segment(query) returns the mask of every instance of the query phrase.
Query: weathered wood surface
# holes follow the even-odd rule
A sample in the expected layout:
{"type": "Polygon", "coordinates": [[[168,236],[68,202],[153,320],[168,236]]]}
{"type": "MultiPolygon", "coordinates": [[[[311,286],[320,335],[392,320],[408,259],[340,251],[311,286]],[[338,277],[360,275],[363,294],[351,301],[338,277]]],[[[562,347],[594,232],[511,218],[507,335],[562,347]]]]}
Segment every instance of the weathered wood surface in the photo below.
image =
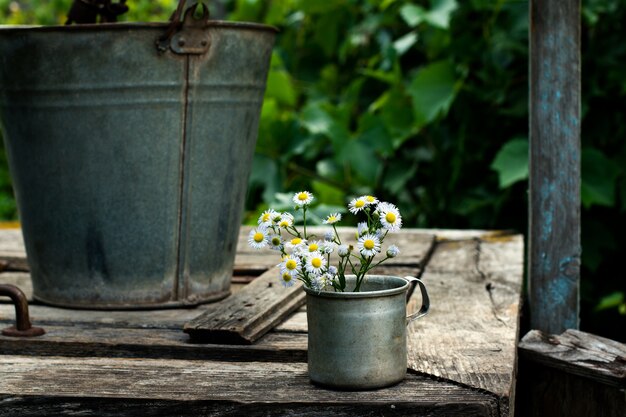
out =
{"type": "Polygon", "coordinates": [[[513,409],[515,386],[516,342],[518,335],[518,315],[521,293],[523,269],[523,241],[520,235],[495,238],[441,242],[437,247],[425,269],[422,279],[429,289],[431,308],[429,315],[409,325],[409,368],[491,392],[499,397],[504,415],[513,409]]]}
{"type": "Polygon", "coordinates": [[[520,343],[520,383],[524,388],[519,394],[517,414],[530,417],[551,416],[584,417],[592,416],[611,417],[624,417],[626,408],[626,345],[607,339],[575,330],[568,330],[560,335],[547,335],[534,329],[526,335],[520,343]]]}
{"type": "Polygon", "coordinates": [[[537,330],[533,330],[526,334],[519,344],[521,354],[533,361],[555,369],[559,369],[565,372],[595,380],[602,383],[620,388],[626,388],[626,344],[591,334],[572,329],[568,329],[560,335],[549,335],[537,330]]]}
{"type": "MultiPolygon", "coordinates": [[[[517,299],[521,282],[521,260],[523,249],[520,236],[480,231],[408,231],[406,235],[422,235],[411,253],[411,237],[400,247],[409,258],[378,269],[383,274],[422,276],[431,294],[432,309],[430,315],[412,324],[409,330],[409,375],[406,381],[389,389],[363,393],[334,392],[311,386],[306,375],[306,315],[304,306],[252,345],[195,344],[181,331],[183,324],[216,304],[187,309],[144,311],[76,311],[35,304],[30,307],[33,322],[49,331],[45,336],[27,341],[0,337],[0,398],[9,415],[71,414],[74,410],[86,415],[161,415],[337,415],[353,416],[386,415],[509,415],[509,404],[515,371],[515,335],[517,331],[517,299]],[[43,371],[42,377],[33,373],[34,366],[43,371]]],[[[0,327],[8,326],[13,318],[12,305],[0,302],[0,327]]],[[[22,285],[29,279],[27,274],[4,272],[0,278],[22,285]]],[[[265,258],[265,269],[276,264],[275,251],[265,258]]],[[[417,292],[409,304],[411,310],[420,300],[417,292]]],[[[239,273],[253,275],[257,272],[242,267],[239,273]]]]}
{"type": "Polygon", "coordinates": [[[580,0],[539,1],[530,0],[530,143],[529,254],[529,291],[530,327],[552,334],[558,334],[569,328],[579,328],[579,279],[581,248],[580,237],[580,183],[581,173],[580,124],[580,0]]]}
{"type": "Polygon", "coordinates": [[[8,229],[0,228],[0,270],[5,270],[28,271],[29,269],[25,252],[22,234],[20,229],[8,229]]]}
{"type": "MultiPolygon", "coordinates": [[[[168,402],[175,415],[207,415],[198,413],[206,411],[208,415],[230,416],[243,415],[257,416],[278,415],[288,416],[303,415],[338,415],[489,416],[497,415],[497,401],[493,396],[448,383],[417,375],[408,375],[405,381],[394,387],[367,392],[338,392],[312,386],[308,380],[305,363],[279,363],[199,361],[144,359],[75,358],[13,356],[0,356],[0,400],[7,411],[9,404],[13,413],[20,411],[20,415],[33,415],[52,399],[55,412],[67,412],[71,404],[77,404],[75,410],[80,410],[82,415],[102,415],[100,409],[93,409],[90,414],[82,407],[100,403],[109,407],[116,405],[115,416],[134,415],[140,409],[143,416],[148,411],[162,415],[163,410],[153,408],[155,403],[160,407],[168,402]],[[139,408],[139,402],[143,399],[144,409],[139,408]],[[135,401],[136,406],[125,407],[135,401]]],[[[50,413],[51,409],[46,405],[45,410],[50,413]]]]}
{"type": "Polygon", "coordinates": [[[253,281],[240,291],[221,302],[209,305],[202,314],[184,324],[184,331],[189,334],[192,340],[213,343],[251,344],[284,320],[305,302],[305,294],[299,281],[290,287],[284,287],[278,283],[279,270],[275,266],[253,281]]]}

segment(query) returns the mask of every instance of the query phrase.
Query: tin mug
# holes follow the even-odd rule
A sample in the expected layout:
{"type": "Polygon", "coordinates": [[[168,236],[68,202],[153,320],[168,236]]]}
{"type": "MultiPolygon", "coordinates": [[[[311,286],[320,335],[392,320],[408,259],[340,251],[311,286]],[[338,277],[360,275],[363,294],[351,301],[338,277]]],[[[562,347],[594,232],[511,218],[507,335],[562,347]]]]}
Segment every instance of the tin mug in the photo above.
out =
{"type": "MultiPolygon", "coordinates": [[[[304,287],[307,297],[308,347],[308,365],[309,377],[313,383],[328,387],[349,390],[374,389],[396,384],[405,378],[407,366],[406,326],[412,321],[427,314],[429,307],[429,298],[425,285],[418,278],[376,275],[366,276],[359,292],[318,291],[304,287]],[[416,313],[407,316],[406,304],[417,285],[421,289],[422,305],[416,313]]],[[[356,276],[346,276],[347,288],[354,288],[356,276]]]]}

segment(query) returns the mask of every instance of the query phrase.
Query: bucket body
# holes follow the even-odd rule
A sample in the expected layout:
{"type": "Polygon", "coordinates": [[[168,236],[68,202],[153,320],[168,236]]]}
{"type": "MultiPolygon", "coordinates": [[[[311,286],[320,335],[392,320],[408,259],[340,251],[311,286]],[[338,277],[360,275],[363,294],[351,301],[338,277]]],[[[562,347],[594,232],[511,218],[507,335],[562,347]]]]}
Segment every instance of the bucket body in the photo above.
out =
{"type": "Polygon", "coordinates": [[[210,22],[206,30],[212,43],[204,54],[157,53],[155,42],[167,28],[167,24],[114,24],[26,28],[0,28],[0,117],[33,283],[35,299],[65,307],[114,309],[166,307],[199,304],[228,296],[239,228],[275,31],[263,25],[210,22]]]}
{"type": "MultiPolygon", "coordinates": [[[[313,382],[324,386],[348,390],[371,389],[393,385],[403,380],[407,369],[406,325],[406,300],[410,285],[408,281],[400,277],[384,276],[367,276],[359,292],[348,292],[316,291],[305,287],[307,296],[308,348],[308,365],[309,377],[313,382]]],[[[348,288],[354,288],[354,277],[347,277],[348,288]]]]}

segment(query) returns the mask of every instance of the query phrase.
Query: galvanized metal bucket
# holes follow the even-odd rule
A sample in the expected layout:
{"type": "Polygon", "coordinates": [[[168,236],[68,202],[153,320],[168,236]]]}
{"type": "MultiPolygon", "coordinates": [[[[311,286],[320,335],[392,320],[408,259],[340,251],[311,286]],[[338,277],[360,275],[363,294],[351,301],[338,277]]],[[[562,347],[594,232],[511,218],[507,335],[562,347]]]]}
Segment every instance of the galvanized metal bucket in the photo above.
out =
{"type": "Polygon", "coordinates": [[[35,298],[50,304],[80,308],[148,308],[190,305],[219,299],[228,295],[244,199],[256,140],[259,116],[276,29],[261,25],[208,20],[206,13],[199,19],[187,11],[184,22],[145,24],[109,24],[49,27],[0,27],[0,118],[32,276],[35,298]]]}
{"type": "MultiPolygon", "coordinates": [[[[405,378],[407,365],[406,324],[428,313],[429,300],[426,288],[421,281],[413,277],[367,276],[360,292],[343,292],[317,291],[305,288],[307,296],[308,346],[308,366],[309,376],[312,382],[323,386],[347,390],[359,390],[379,388],[396,384],[405,378]],[[417,284],[419,285],[422,297],[422,305],[418,312],[406,317],[406,303],[417,284]]],[[[347,277],[348,287],[354,286],[355,277],[347,277]]]]}

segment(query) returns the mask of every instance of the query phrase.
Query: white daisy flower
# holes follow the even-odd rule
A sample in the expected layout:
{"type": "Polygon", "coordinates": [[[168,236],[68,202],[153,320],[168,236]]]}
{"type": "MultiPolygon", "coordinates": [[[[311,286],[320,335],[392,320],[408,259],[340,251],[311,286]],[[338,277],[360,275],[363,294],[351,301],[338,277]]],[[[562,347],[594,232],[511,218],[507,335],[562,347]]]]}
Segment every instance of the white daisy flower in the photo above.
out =
{"type": "Polygon", "coordinates": [[[367,205],[373,205],[377,204],[379,200],[375,197],[370,195],[364,195],[366,196],[361,196],[360,198],[366,201],[367,205]]]}
{"type": "Polygon", "coordinates": [[[338,248],[337,252],[340,257],[344,257],[348,255],[350,251],[350,250],[349,246],[345,244],[342,244],[338,246],[338,248]]]}
{"type": "Polygon", "coordinates": [[[336,245],[334,242],[326,241],[322,241],[320,245],[319,251],[324,254],[328,254],[333,253],[334,249],[335,249],[336,245]]]}
{"type": "Polygon", "coordinates": [[[334,231],[330,230],[329,230],[325,232],[324,236],[324,240],[328,242],[332,242],[335,238],[335,236],[334,231]]]}
{"type": "Polygon", "coordinates": [[[279,277],[281,282],[284,287],[290,287],[294,285],[295,281],[295,280],[293,275],[287,271],[281,271],[279,277]]]}
{"type": "Polygon", "coordinates": [[[297,257],[293,256],[288,256],[283,258],[283,260],[278,266],[282,272],[288,272],[294,275],[300,271],[301,267],[301,262],[297,257]]]}
{"type": "Polygon", "coordinates": [[[283,240],[280,235],[275,235],[270,236],[267,240],[270,248],[271,249],[276,250],[280,250],[279,251],[283,249],[283,240]]]}
{"type": "Polygon", "coordinates": [[[301,238],[297,237],[295,237],[285,243],[285,247],[290,250],[294,250],[296,247],[301,245],[304,243],[306,243],[306,241],[301,238]]]}
{"type": "Polygon", "coordinates": [[[300,191],[302,192],[295,193],[292,199],[294,203],[298,206],[304,206],[309,204],[313,201],[314,197],[310,192],[306,191],[300,191]]]}
{"type": "Polygon", "coordinates": [[[359,222],[357,226],[357,238],[368,232],[368,226],[366,222],[359,222]]]}
{"type": "Polygon", "coordinates": [[[364,208],[368,205],[366,200],[364,198],[360,197],[356,199],[354,199],[349,203],[348,207],[350,212],[354,214],[356,214],[360,211],[364,210],[364,208]]]}
{"type": "Polygon", "coordinates": [[[317,275],[321,275],[323,272],[327,262],[324,256],[319,252],[314,252],[309,254],[306,258],[305,264],[305,268],[307,272],[317,275]]]}
{"type": "Polygon", "coordinates": [[[322,275],[314,277],[311,281],[311,287],[313,290],[320,291],[324,290],[324,289],[329,283],[330,279],[328,275],[326,274],[322,274],[322,275]]]}
{"type": "Polygon", "coordinates": [[[260,227],[251,230],[249,234],[248,241],[248,245],[256,249],[262,249],[268,245],[268,231],[264,228],[260,227]]]}
{"type": "Polygon", "coordinates": [[[271,209],[264,211],[261,215],[258,220],[258,224],[261,226],[266,226],[264,227],[270,226],[272,225],[272,221],[274,217],[278,214],[275,210],[271,209]]]}
{"type": "Polygon", "coordinates": [[[293,215],[290,215],[292,214],[286,212],[281,214],[279,220],[278,218],[277,224],[279,227],[284,228],[290,227],[293,225],[294,219],[293,215]]]}
{"type": "Polygon", "coordinates": [[[388,211],[389,210],[394,210],[392,209],[398,210],[396,206],[394,204],[386,202],[379,202],[375,211],[375,212],[379,213],[388,211]]]}
{"type": "Polygon", "coordinates": [[[390,258],[395,258],[400,252],[399,248],[395,245],[390,245],[386,252],[387,256],[390,258]]]}
{"type": "Polygon", "coordinates": [[[380,240],[377,236],[368,233],[360,237],[358,241],[357,246],[361,254],[366,257],[370,257],[374,256],[381,251],[381,247],[380,240]]]}
{"type": "Polygon", "coordinates": [[[337,275],[338,271],[337,267],[331,265],[331,266],[328,267],[328,273],[331,277],[335,277],[333,276],[337,275]]]}
{"type": "Polygon", "coordinates": [[[321,250],[323,246],[323,242],[321,241],[312,241],[307,243],[307,251],[311,253],[313,252],[320,251],[322,251],[321,250]]]}
{"type": "Polygon", "coordinates": [[[381,223],[382,227],[391,232],[394,232],[400,230],[402,223],[402,219],[400,213],[398,209],[394,207],[389,207],[385,210],[379,212],[379,219],[381,223]]]}
{"type": "Polygon", "coordinates": [[[343,216],[339,213],[333,213],[329,215],[328,216],[323,222],[325,224],[334,224],[340,221],[342,217],[343,216]]]}

